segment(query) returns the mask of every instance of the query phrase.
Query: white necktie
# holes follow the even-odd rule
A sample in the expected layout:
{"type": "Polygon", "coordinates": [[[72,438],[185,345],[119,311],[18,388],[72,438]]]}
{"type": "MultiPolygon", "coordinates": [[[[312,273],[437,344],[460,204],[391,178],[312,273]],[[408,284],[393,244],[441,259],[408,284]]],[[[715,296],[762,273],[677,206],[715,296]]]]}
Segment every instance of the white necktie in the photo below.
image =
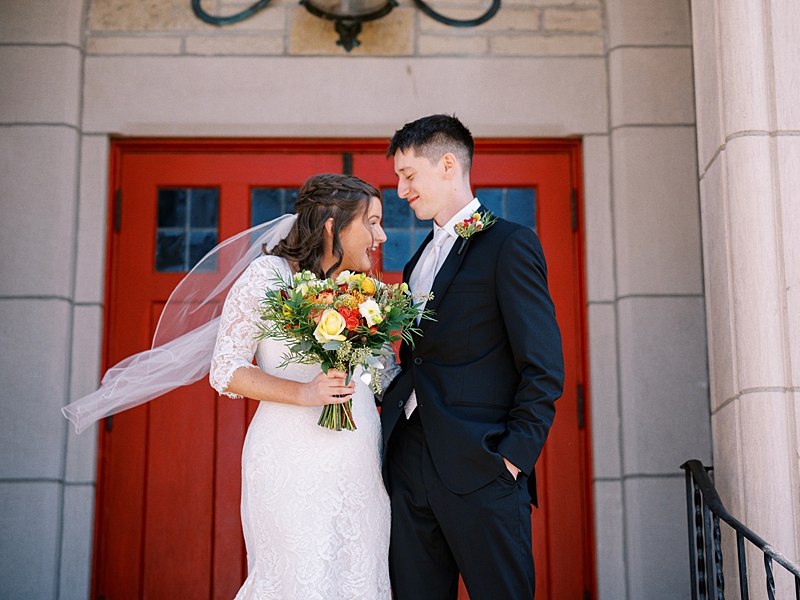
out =
{"type": "MultiPolygon", "coordinates": [[[[436,229],[434,237],[431,243],[431,247],[420,268],[418,280],[416,285],[412,292],[416,294],[426,295],[430,293],[440,262],[441,250],[444,243],[448,238],[449,234],[444,228],[436,229]]],[[[417,405],[416,391],[414,389],[404,407],[406,418],[410,417],[417,405]]],[[[421,310],[424,310],[427,300],[422,303],[421,310]]]]}

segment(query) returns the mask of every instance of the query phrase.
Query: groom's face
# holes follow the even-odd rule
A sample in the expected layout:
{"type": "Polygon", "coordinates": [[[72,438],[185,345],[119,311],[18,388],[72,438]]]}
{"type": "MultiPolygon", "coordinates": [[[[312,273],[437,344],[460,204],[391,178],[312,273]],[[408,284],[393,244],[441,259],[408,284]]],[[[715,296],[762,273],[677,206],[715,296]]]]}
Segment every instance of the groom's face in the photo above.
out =
{"type": "Polygon", "coordinates": [[[443,187],[446,181],[445,172],[441,159],[438,163],[433,164],[425,157],[416,155],[412,148],[405,151],[398,150],[394,157],[394,166],[398,179],[398,195],[408,201],[409,205],[414,211],[418,219],[425,220],[434,218],[444,209],[445,199],[443,192],[443,187]]]}

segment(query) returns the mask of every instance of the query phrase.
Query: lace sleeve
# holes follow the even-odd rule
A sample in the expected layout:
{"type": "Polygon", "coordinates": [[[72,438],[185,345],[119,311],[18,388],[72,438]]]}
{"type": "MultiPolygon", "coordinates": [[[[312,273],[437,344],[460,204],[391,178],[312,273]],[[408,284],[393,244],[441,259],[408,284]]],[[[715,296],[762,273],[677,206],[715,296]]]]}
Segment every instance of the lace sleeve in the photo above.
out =
{"type": "Polygon", "coordinates": [[[242,398],[238,395],[226,391],[236,370],[240,368],[258,368],[252,363],[259,341],[254,338],[259,333],[255,312],[266,290],[272,287],[276,270],[285,271],[285,261],[277,257],[263,256],[253,261],[235,283],[228,294],[221,314],[214,352],[212,358],[209,378],[212,387],[220,393],[233,398],[242,398]]]}

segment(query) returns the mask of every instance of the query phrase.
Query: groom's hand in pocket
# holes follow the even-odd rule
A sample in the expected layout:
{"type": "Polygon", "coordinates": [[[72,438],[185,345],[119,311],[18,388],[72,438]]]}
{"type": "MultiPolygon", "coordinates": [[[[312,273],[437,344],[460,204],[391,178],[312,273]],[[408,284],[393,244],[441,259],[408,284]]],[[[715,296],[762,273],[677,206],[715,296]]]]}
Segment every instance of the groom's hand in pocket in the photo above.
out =
{"type": "Polygon", "coordinates": [[[514,465],[504,457],[503,458],[504,464],[515,480],[516,480],[521,470],[514,465]]]}

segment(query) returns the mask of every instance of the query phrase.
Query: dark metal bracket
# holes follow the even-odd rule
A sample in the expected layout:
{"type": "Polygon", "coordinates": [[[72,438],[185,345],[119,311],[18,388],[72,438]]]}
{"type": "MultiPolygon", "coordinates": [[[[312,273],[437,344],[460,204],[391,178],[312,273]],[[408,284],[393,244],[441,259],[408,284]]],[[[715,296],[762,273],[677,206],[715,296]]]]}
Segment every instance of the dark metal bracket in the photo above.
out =
{"type": "Polygon", "coordinates": [[[200,19],[207,23],[218,26],[233,24],[244,20],[256,14],[270,4],[271,0],[260,0],[256,2],[248,8],[236,14],[225,17],[215,16],[208,14],[201,6],[201,0],[192,0],[191,4],[194,14],[200,19]]]}
{"type": "Polygon", "coordinates": [[[435,20],[444,24],[455,27],[474,27],[482,24],[494,17],[501,7],[501,0],[494,0],[489,9],[482,15],[474,19],[453,19],[440,14],[434,10],[422,0],[413,0],[417,7],[424,13],[435,20]]]}
{"type": "Polygon", "coordinates": [[[341,38],[336,43],[341,46],[348,52],[362,43],[356,38],[361,31],[361,23],[379,19],[387,15],[397,4],[396,0],[388,0],[384,6],[376,11],[367,14],[352,18],[340,17],[322,11],[307,0],[300,0],[300,4],[306,8],[313,15],[326,20],[333,21],[335,25],[335,29],[341,38]]]}
{"type": "MultiPolygon", "coordinates": [[[[388,14],[397,4],[396,0],[388,0],[385,6],[374,12],[353,18],[339,17],[322,11],[306,0],[300,0],[300,4],[317,17],[335,22],[335,29],[341,38],[336,42],[348,52],[362,43],[356,38],[362,30],[361,23],[382,18],[388,14]]],[[[446,25],[456,27],[472,27],[480,25],[494,17],[501,7],[501,0],[493,0],[492,5],[484,14],[474,19],[455,19],[442,15],[434,10],[423,0],[414,0],[415,5],[425,14],[435,20],[446,25]]],[[[194,14],[204,22],[217,26],[233,24],[244,20],[256,14],[270,4],[271,0],[259,0],[248,8],[234,15],[223,17],[211,15],[204,10],[201,5],[201,0],[191,0],[191,4],[194,14]]]]}

